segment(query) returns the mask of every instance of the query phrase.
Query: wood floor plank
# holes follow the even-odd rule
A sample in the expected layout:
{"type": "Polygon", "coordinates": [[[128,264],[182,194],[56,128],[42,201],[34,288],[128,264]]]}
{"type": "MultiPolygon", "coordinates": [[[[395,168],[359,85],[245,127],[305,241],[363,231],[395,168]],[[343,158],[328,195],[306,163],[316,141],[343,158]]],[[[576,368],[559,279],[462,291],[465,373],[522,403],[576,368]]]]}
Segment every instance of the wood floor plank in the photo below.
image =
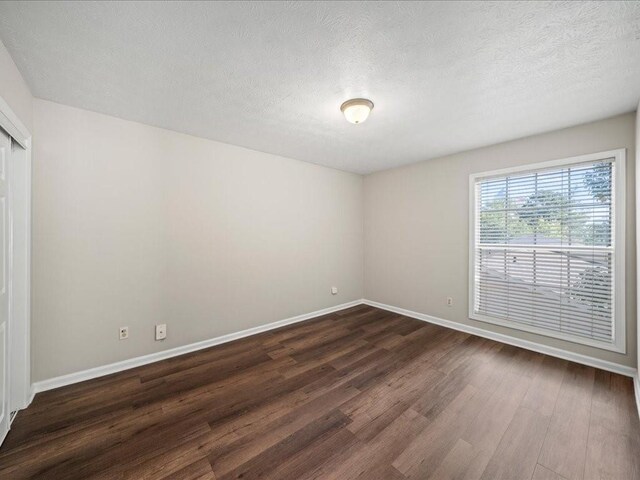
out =
{"type": "Polygon", "coordinates": [[[208,461],[206,459],[202,459],[187,466],[178,471],[172,473],[163,477],[162,480],[217,480],[208,461]]]}
{"type": "Polygon", "coordinates": [[[487,463],[487,452],[477,448],[462,439],[458,439],[439,465],[428,478],[432,480],[467,480],[477,478],[487,463]]]}
{"type": "Polygon", "coordinates": [[[638,418],[635,414],[632,402],[633,389],[632,380],[615,375],[608,372],[596,371],[587,446],[584,478],[614,479],[619,478],[640,478],[640,431],[638,418]]]}
{"type": "Polygon", "coordinates": [[[553,471],[539,464],[537,464],[532,477],[532,480],[566,480],[565,478],[553,471]]]}
{"type": "Polygon", "coordinates": [[[584,479],[635,479],[640,478],[640,445],[636,435],[627,435],[616,430],[612,430],[597,420],[590,426],[584,474],[584,479]]]}
{"type": "MultiPolygon", "coordinates": [[[[493,363],[500,352],[503,345],[494,342],[490,342],[475,352],[471,353],[467,361],[459,362],[445,378],[431,389],[423,393],[412,407],[415,410],[430,419],[436,418],[467,385],[474,385],[481,389],[488,384],[490,388],[498,383],[500,370],[496,368],[493,363]]],[[[456,356],[459,348],[440,358],[445,360],[450,356],[456,356]]]]}
{"type": "Polygon", "coordinates": [[[583,479],[589,429],[595,372],[593,368],[575,364],[569,364],[567,368],[543,446],[538,461],[542,465],[570,480],[583,479]]]}
{"type": "Polygon", "coordinates": [[[196,475],[215,478],[210,464],[201,450],[202,445],[206,444],[207,434],[175,446],[161,454],[146,457],[142,461],[124,462],[106,470],[95,474],[92,478],[96,480],[109,480],[114,478],[131,479],[159,480],[172,477],[196,475]],[[185,468],[185,465],[193,466],[195,472],[185,468]]]}
{"type": "Polygon", "coordinates": [[[133,404],[137,394],[144,389],[137,378],[131,378],[121,382],[116,382],[96,389],[96,391],[88,390],[83,393],[70,393],[69,398],[51,396],[49,406],[39,398],[35,406],[35,411],[27,410],[20,412],[21,422],[14,424],[4,446],[8,449],[20,447],[22,444],[31,445],[39,439],[48,439],[70,429],[75,429],[81,426],[95,424],[99,422],[101,418],[125,411],[133,412],[133,404]]]}
{"type": "Polygon", "coordinates": [[[516,413],[482,475],[481,480],[498,480],[527,479],[532,477],[536,466],[539,453],[545,438],[550,418],[528,408],[520,407],[516,413]]]}
{"type": "Polygon", "coordinates": [[[594,384],[591,411],[591,423],[597,423],[603,425],[612,430],[627,435],[636,435],[640,432],[638,415],[635,414],[634,389],[632,379],[600,370],[594,370],[594,384]]]}
{"type": "Polygon", "coordinates": [[[347,429],[342,429],[331,435],[325,435],[312,443],[305,448],[298,451],[293,455],[279,463],[277,467],[268,475],[272,478],[280,480],[298,480],[310,477],[310,472],[319,469],[328,464],[343,451],[349,451],[358,441],[356,437],[347,429]]]}
{"type": "Polygon", "coordinates": [[[476,411],[476,415],[462,434],[462,438],[473,445],[488,448],[495,448],[511,422],[528,389],[528,382],[520,376],[514,373],[507,373],[487,401],[476,411]]]}
{"type": "Polygon", "coordinates": [[[17,448],[3,448],[0,452],[0,464],[7,475],[16,475],[19,470],[20,475],[30,476],[61,463],[69,463],[86,452],[91,451],[97,452],[105,450],[129,438],[138,430],[147,428],[161,421],[164,415],[160,406],[154,406],[136,410],[117,411],[117,415],[111,416],[102,415],[92,423],[80,422],[81,428],[66,428],[47,436],[36,437],[33,442],[25,443],[17,448]]]}
{"type": "MultiPolygon", "coordinates": [[[[240,467],[266,450],[290,437],[310,423],[315,422],[325,413],[323,406],[328,405],[332,407],[331,411],[337,410],[344,402],[354,397],[361,392],[349,386],[344,386],[329,391],[322,396],[315,399],[311,402],[307,403],[272,422],[264,425],[258,431],[252,431],[250,435],[244,435],[229,445],[222,445],[210,453],[208,457],[217,476],[225,475],[229,472],[240,467]]],[[[340,415],[346,419],[345,426],[350,420],[340,411],[340,415]]]]}
{"type": "Polygon", "coordinates": [[[319,472],[315,472],[314,478],[349,480],[351,479],[388,478],[379,475],[383,472],[387,472],[394,477],[398,477],[400,473],[391,464],[394,458],[413,441],[429,423],[426,419],[412,410],[408,409],[379,434],[366,443],[359,443],[332,464],[327,466],[319,472]]]}
{"type": "Polygon", "coordinates": [[[14,480],[29,478],[60,480],[207,480],[260,478],[281,480],[360,479],[521,479],[548,480],[640,478],[640,428],[631,379],[448,329],[364,305],[358,306],[211,348],[37,395],[32,405],[18,415],[0,453],[0,478],[14,480]]]}
{"type": "Polygon", "coordinates": [[[41,470],[37,473],[36,477],[63,479],[73,479],[96,478],[102,479],[125,478],[126,467],[134,467],[143,462],[161,455],[208,432],[210,429],[207,423],[198,418],[184,418],[178,419],[166,418],[156,424],[133,433],[130,437],[118,443],[113,444],[110,448],[86,449],[79,455],[66,461],[41,470]],[[171,442],[166,442],[165,438],[171,438],[171,442]]]}
{"type": "Polygon", "coordinates": [[[363,392],[353,399],[346,403],[340,408],[351,420],[348,429],[363,439],[373,438],[377,433],[385,428],[398,416],[408,409],[418,395],[442,379],[443,373],[426,368],[410,375],[401,376],[366,392],[363,392]]]}
{"type": "Polygon", "coordinates": [[[526,408],[536,411],[546,417],[551,417],[555,409],[556,404],[563,381],[568,362],[564,360],[551,357],[545,357],[541,363],[540,367],[537,374],[530,383],[529,387],[521,405],[526,408]]]}
{"type": "Polygon", "coordinates": [[[280,465],[294,455],[311,446],[315,443],[320,443],[338,433],[340,429],[349,423],[349,419],[343,413],[336,409],[310,422],[287,437],[232,469],[223,474],[219,473],[221,464],[217,462],[212,465],[217,478],[224,480],[236,479],[241,478],[247,480],[267,476],[280,465]]]}
{"type": "MultiPolygon", "coordinates": [[[[522,430],[518,428],[509,432],[509,427],[513,425],[520,404],[528,388],[528,379],[521,374],[508,371],[485,403],[477,409],[476,414],[469,422],[459,437],[474,447],[474,455],[470,464],[459,463],[459,467],[464,473],[465,478],[480,478],[491,459],[495,457],[495,453],[505,435],[514,437],[522,430]]],[[[503,458],[499,465],[509,465],[509,458],[503,458]]],[[[496,475],[500,474],[499,470],[493,469],[496,475]]],[[[546,422],[542,433],[546,433],[546,422]]],[[[521,422],[515,422],[518,427],[521,422]]],[[[540,438],[541,442],[545,438],[540,438]]],[[[526,462],[526,458],[521,460],[526,462]]]]}
{"type": "Polygon", "coordinates": [[[469,423],[476,417],[478,412],[490,397],[490,393],[481,391],[472,385],[467,385],[456,397],[442,413],[426,426],[423,430],[393,462],[393,466],[401,473],[408,478],[428,478],[437,469],[460,438],[460,436],[469,423]]]}

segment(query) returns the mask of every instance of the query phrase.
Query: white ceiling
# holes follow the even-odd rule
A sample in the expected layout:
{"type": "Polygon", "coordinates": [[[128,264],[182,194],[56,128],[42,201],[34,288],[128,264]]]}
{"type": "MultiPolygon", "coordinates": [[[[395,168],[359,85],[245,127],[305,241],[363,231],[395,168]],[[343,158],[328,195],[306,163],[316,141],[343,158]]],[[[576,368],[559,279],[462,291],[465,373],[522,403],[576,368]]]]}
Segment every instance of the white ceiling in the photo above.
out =
{"type": "Polygon", "coordinates": [[[0,2],[0,35],[36,97],[200,136],[358,173],[366,173],[606,117],[634,110],[640,97],[640,2],[516,2],[433,2],[429,3],[297,2],[162,2],[0,2]],[[339,110],[340,103],[352,97],[369,97],[376,104],[370,119],[363,125],[347,124],[339,110]]]}

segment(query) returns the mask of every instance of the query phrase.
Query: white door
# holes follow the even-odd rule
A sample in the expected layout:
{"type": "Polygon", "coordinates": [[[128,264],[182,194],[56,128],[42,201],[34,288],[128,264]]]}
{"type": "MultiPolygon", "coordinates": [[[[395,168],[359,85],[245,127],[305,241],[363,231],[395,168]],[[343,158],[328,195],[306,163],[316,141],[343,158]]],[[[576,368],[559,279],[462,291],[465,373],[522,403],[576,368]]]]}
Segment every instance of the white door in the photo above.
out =
{"type": "Polygon", "coordinates": [[[8,249],[9,245],[8,238],[8,195],[7,168],[10,163],[9,158],[11,154],[11,138],[0,128],[0,443],[3,441],[9,429],[10,422],[8,382],[9,370],[8,337],[9,324],[8,319],[8,304],[7,283],[8,273],[7,269],[8,249]]]}

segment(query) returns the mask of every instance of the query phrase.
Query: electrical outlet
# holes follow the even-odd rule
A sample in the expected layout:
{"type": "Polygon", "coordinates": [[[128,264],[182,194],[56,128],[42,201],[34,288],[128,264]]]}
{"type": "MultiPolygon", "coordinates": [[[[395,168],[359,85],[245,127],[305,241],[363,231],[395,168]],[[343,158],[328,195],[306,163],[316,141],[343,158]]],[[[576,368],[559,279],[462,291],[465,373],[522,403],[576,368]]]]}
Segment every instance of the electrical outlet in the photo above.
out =
{"type": "Polygon", "coordinates": [[[453,304],[453,298],[451,297],[447,297],[447,306],[451,307],[453,304]]]}
{"type": "Polygon", "coordinates": [[[334,286],[332,287],[331,288],[331,294],[334,295],[338,294],[338,288],[334,286]]]}
{"type": "Polygon", "coordinates": [[[128,328],[127,326],[123,327],[120,327],[119,332],[119,339],[122,340],[126,339],[129,337],[129,333],[128,328]]]}
{"type": "Polygon", "coordinates": [[[166,324],[160,324],[155,326],[155,339],[158,340],[163,340],[166,338],[167,332],[167,328],[166,324]]]}

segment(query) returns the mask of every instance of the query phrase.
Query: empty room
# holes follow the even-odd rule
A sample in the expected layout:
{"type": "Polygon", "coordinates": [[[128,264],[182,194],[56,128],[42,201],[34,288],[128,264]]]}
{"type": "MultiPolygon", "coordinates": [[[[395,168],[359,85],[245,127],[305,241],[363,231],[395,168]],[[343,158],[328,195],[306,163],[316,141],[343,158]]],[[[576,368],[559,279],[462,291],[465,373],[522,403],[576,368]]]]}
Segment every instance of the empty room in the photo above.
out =
{"type": "Polygon", "coordinates": [[[0,1],[0,480],[308,480],[640,480],[640,331],[637,320],[640,206],[636,166],[640,156],[640,1],[32,1],[0,1]]]}

